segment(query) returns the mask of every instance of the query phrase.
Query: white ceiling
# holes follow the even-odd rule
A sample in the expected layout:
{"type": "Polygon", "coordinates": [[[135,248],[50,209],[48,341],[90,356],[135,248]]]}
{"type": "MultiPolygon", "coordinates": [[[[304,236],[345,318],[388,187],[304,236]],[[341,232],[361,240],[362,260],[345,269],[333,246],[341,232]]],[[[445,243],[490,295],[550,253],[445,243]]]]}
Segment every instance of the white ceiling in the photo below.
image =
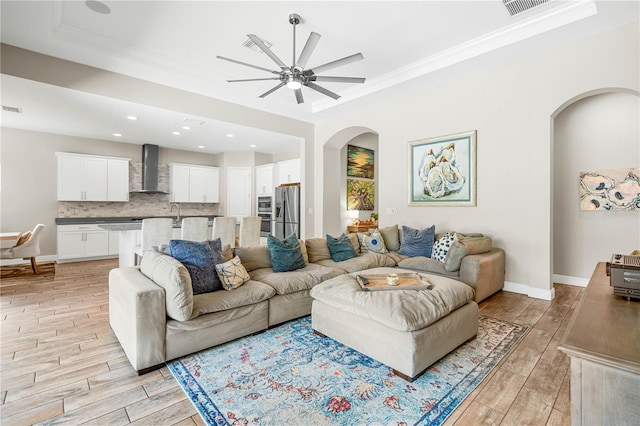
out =
{"type": "MultiPolygon", "coordinates": [[[[584,0],[565,1],[554,0],[515,17],[509,15],[501,0],[481,1],[323,1],[272,2],[258,1],[103,1],[112,11],[108,14],[99,14],[89,9],[84,1],[3,1],[1,5],[3,43],[266,111],[312,122],[337,114],[341,105],[366,101],[366,97],[375,93],[391,93],[397,85],[489,52],[495,52],[524,40],[549,42],[539,34],[554,34],[563,37],[638,20],[638,1],[617,2],[584,0]],[[297,56],[312,30],[322,36],[309,62],[312,67],[359,52],[364,55],[364,60],[328,71],[322,75],[367,77],[365,84],[317,83],[343,96],[337,101],[303,87],[305,103],[298,105],[291,91],[284,87],[263,99],[257,97],[278,82],[226,83],[227,79],[271,77],[267,72],[215,59],[219,55],[271,69],[279,69],[267,55],[242,46],[249,33],[273,43],[272,51],[288,64],[292,61],[292,27],[287,20],[290,13],[300,14],[303,20],[297,28],[297,56]]],[[[289,136],[234,126],[203,117],[189,117],[184,114],[33,82],[2,75],[2,104],[23,108],[23,114],[2,113],[2,126],[134,143],[153,143],[178,149],[195,150],[202,144],[207,152],[230,150],[226,133],[234,133],[233,150],[253,150],[272,153],[297,150],[298,140],[289,136]],[[206,122],[187,131],[178,128],[187,118],[206,122]],[[130,114],[138,116],[139,121],[131,122],[123,117],[130,114]],[[175,129],[183,133],[179,136],[171,135],[175,129]],[[115,132],[124,134],[121,138],[112,137],[115,132]]]]}

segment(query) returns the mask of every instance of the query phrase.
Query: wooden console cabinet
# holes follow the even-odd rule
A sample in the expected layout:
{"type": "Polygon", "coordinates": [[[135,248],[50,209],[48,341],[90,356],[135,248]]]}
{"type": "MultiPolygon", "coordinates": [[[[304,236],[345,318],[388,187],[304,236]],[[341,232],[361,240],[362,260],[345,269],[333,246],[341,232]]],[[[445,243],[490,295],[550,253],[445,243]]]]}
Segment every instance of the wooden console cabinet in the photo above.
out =
{"type": "Polygon", "coordinates": [[[640,424],[640,302],[626,300],[611,293],[610,281],[606,274],[606,264],[602,261],[597,266],[577,309],[558,348],[569,356],[571,360],[570,390],[571,396],[571,417],[572,425],[622,425],[640,424]]]}

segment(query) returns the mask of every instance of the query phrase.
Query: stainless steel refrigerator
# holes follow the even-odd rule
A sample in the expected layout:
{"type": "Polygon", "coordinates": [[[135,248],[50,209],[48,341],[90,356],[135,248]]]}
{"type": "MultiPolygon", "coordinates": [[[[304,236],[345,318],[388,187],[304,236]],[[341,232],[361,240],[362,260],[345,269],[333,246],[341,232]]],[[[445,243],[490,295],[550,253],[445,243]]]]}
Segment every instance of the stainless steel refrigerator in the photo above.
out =
{"type": "Polygon", "coordinates": [[[274,235],[281,240],[294,233],[300,239],[300,185],[293,186],[284,186],[275,188],[275,230],[274,235]]]}

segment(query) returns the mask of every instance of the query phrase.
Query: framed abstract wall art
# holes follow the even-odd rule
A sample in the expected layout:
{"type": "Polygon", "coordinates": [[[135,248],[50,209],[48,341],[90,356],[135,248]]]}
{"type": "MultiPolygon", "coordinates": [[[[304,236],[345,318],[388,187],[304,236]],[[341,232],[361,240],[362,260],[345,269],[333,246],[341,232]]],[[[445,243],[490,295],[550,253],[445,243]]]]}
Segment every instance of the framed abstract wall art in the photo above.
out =
{"type": "Polygon", "coordinates": [[[347,176],[361,178],[374,179],[374,150],[360,147],[352,145],[348,145],[347,150],[347,176]]]}
{"type": "Polygon", "coordinates": [[[409,206],[476,206],[476,130],[466,132],[414,141],[408,143],[409,177],[409,206]]]}
{"type": "Polygon", "coordinates": [[[347,210],[354,210],[373,211],[375,208],[375,181],[371,180],[347,179],[347,210]]]}
{"type": "Polygon", "coordinates": [[[580,210],[640,210],[640,168],[628,168],[624,169],[602,170],[580,172],[580,210]]]}

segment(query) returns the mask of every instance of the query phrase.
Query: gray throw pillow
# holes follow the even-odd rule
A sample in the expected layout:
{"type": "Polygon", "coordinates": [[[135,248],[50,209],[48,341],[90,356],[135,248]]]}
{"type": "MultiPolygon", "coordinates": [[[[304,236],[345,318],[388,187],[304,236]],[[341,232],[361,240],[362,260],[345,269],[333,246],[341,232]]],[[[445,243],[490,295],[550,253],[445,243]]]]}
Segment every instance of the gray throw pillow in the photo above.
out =
{"type": "Polygon", "coordinates": [[[379,230],[385,243],[385,247],[390,251],[398,251],[400,247],[400,241],[398,225],[387,226],[389,227],[380,228],[379,230]]]}
{"type": "Polygon", "coordinates": [[[402,226],[402,240],[399,251],[400,254],[413,257],[418,256],[431,257],[432,250],[434,242],[435,230],[435,224],[430,227],[420,230],[414,229],[406,226],[402,226]]]}
{"type": "Polygon", "coordinates": [[[456,271],[460,269],[462,259],[466,256],[468,252],[466,246],[459,241],[454,241],[448,251],[444,262],[444,266],[446,271],[452,272],[456,271]]]}

